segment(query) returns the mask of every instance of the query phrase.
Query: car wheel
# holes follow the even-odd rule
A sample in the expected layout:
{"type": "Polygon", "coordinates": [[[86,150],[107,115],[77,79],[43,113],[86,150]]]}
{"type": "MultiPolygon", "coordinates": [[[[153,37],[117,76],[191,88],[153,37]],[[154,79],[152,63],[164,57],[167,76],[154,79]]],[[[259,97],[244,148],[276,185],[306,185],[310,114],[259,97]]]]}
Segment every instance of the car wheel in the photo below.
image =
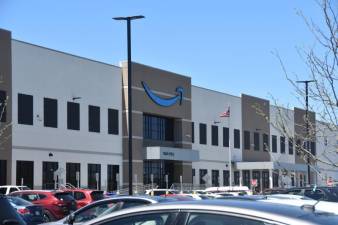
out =
{"type": "Polygon", "coordinates": [[[50,212],[47,211],[45,212],[43,218],[44,216],[44,222],[49,222],[53,221],[53,217],[50,213],[50,212]]]}

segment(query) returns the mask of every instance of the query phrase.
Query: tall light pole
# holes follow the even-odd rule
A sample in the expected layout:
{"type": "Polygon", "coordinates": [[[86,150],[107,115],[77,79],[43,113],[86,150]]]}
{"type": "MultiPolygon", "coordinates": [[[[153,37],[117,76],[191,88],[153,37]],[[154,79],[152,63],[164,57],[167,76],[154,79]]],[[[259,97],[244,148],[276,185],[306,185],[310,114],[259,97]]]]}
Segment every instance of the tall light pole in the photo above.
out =
{"type": "Polygon", "coordinates": [[[128,161],[129,175],[128,179],[129,187],[129,195],[133,195],[133,181],[132,160],[132,92],[131,83],[132,77],[131,56],[131,20],[141,19],[146,17],[139,15],[137,16],[119,17],[115,17],[112,19],[116,20],[120,20],[127,21],[127,40],[128,68],[128,156],[129,154],[128,161]]]}
{"type": "Polygon", "coordinates": [[[309,147],[309,126],[308,109],[308,84],[312,82],[315,82],[315,80],[306,80],[302,81],[295,81],[298,83],[305,83],[305,92],[306,110],[306,141],[307,159],[307,167],[308,179],[308,183],[311,184],[310,164],[309,147]]]}

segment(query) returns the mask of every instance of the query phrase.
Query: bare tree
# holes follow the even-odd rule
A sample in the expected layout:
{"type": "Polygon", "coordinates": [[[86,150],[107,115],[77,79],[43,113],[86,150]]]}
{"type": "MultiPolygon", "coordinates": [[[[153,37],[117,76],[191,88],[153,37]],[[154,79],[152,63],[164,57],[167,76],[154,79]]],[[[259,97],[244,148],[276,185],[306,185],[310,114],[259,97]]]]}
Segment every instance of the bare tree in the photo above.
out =
{"type": "MultiPolygon", "coordinates": [[[[303,20],[315,38],[315,44],[308,48],[297,48],[297,52],[301,58],[305,67],[308,71],[308,79],[316,81],[309,86],[309,97],[310,103],[309,110],[316,113],[316,120],[311,120],[304,115],[304,122],[294,125],[299,129],[291,131],[288,125],[293,120],[287,112],[288,107],[282,106],[273,98],[274,103],[277,107],[277,118],[272,122],[267,118],[270,124],[286,137],[294,140],[296,154],[307,163],[307,158],[310,157],[313,170],[320,174],[320,169],[313,167],[314,163],[319,162],[326,165],[334,167],[338,167],[338,163],[336,155],[338,152],[337,146],[338,126],[338,94],[335,86],[338,80],[337,68],[338,66],[338,0],[314,0],[322,14],[323,21],[319,22],[315,22],[301,11],[296,12],[303,20]],[[326,142],[324,147],[324,151],[318,154],[311,148],[307,148],[306,144],[317,140],[321,138],[326,142]],[[306,130],[306,123],[309,123],[309,132],[299,132],[306,130]],[[328,136],[336,141],[327,142],[328,136]]],[[[287,79],[292,85],[295,91],[295,97],[304,105],[305,90],[303,85],[296,82],[300,77],[296,74],[291,74],[278,52],[274,52],[282,68],[287,79]]],[[[265,117],[262,113],[258,106],[254,106],[258,113],[265,117]]]]}

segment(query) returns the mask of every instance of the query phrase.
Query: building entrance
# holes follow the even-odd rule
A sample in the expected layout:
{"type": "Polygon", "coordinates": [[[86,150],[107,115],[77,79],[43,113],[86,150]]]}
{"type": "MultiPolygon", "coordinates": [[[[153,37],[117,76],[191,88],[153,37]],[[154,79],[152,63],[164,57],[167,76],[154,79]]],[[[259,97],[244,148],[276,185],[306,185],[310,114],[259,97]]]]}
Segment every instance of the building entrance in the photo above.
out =
{"type": "Polygon", "coordinates": [[[154,186],[158,186],[160,188],[166,188],[166,184],[165,175],[168,175],[168,187],[170,188],[174,181],[174,161],[164,160],[145,160],[144,163],[144,184],[151,184],[151,175],[153,175],[153,178],[154,186]]]}

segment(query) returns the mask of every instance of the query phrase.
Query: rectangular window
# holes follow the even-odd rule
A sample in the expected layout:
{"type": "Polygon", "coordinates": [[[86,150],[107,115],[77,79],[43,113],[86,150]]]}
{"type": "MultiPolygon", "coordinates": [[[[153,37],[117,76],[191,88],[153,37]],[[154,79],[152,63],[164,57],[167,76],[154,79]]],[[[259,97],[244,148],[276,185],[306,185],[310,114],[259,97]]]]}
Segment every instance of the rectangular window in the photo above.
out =
{"type": "Polygon", "coordinates": [[[207,142],[207,128],[206,124],[199,123],[201,124],[199,124],[200,136],[200,144],[206,144],[207,142]]]}
{"type": "Polygon", "coordinates": [[[7,161],[5,160],[0,160],[0,186],[6,185],[7,183],[7,161]]]}
{"type": "Polygon", "coordinates": [[[286,137],[282,136],[280,138],[280,150],[282,154],[285,154],[285,138],[286,137]]]}
{"type": "Polygon", "coordinates": [[[240,184],[240,172],[238,171],[234,171],[234,185],[238,185],[237,186],[240,184]]]}
{"type": "Polygon", "coordinates": [[[227,127],[223,127],[223,146],[225,147],[229,147],[229,128],[227,127]]]}
{"type": "Polygon", "coordinates": [[[279,185],[279,171],[278,170],[274,170],[272,171],[273,175],[272,177],[273,179],[273,187],[278,187],[279,185]]]}
{"type": "Polygon", "coordinates": [[[71,130],[80,130],[80,107],[79,103],[69,102],[67,102],[67,128],[71,130]]]}
{"type": "Polygon", "coordinates": [[[223,186],[229,186],[229,171],[227,170],[223,170],[223,186]]]}
{"type": "Polygon", "coordinates": [[[248,131],[244,131],[244,149],[249,150],[250,150],[250,132],[248,131]]]}
{"type": "Polygon", "coordinates": [[[217,146],[218,146],[218,126],[212,125],[212,145],[217,146]]]}
{"type": "Polygon", "coordinates": [[[44,126],[46,127],[50,127],[57,128],[57,123],[58,119],[57,114],[58,107],[57,106],[57,101],[56,99],[44,98],[44,126]]]}
{"type": "Polygon", "coordinates": [[[199,172],[200,181],[200,185],[202,185],[206,184],[206,180],[207,170],[205,169],[200,169],[199,172]]]}
{"type": "Polygon", "coordinates": [[[292,155],[293,153],[293,138],[289,138],[288,140],[289,154],[292,155]]]}
{"type": "Polygon", "coordinates": [[[55,185],[55,182],[58,183],[59,183],[58,180],[59,179],[61,178],[56,178],[58,179],[54,180],[54,173],[58,168],[58,162],[45,162],[44,160],[43,164],[42,173],[42,188],[45,189],[54,189],[55,185]]]}
{"type": "Polygon", "coordinates": [[[316,154],[316,142],[312,142],[310,143],[311,145],[311,154],[315,156],[316,154]]]}
{"type": "Polygon", "coordinates": [[[250,188],[251,186],[251,184],[250,179],[251,181],[250,175],[250,171],[248,170],[243,170],[243,185],[248,187],[250,188]]]}
{"type": "Polygon", "coordinates": [[[6,91],[4,91],[0,90],[0,121],[2,122],[6,122],[6,117],[7,111],[6,107],[7,103],[7,96],[6,91]]]}
{"type": "Polygon", "coordinates": [[[91,189],[96,189],[100,190],[101,188],[101,165],[99,164],[88,164],[88,188],[91,189]]]}
{"type": "Polygon", "coordinates": [[[238,148],[239,150],[240,146],[240,130],[236,129],[234,129],[234,148],[238,148]]]}
{"type": "Polygon", "coordinates": [[[300,155],[300,154],[302,150],[301,140],[299,139],[297,139],[296,142],[296,146],[295,147],[296,151],[296,155],[300,155]]]}
{"type": "Polygon", "coordinates": [[[191,142],[194,143],[194,122],[192,122],[191,125],[191,142]]]}
{"type": "Polygon", "coordinates": [[[88,108],[88,122],[89,132],[95,132],[99,133],[100,131],[100,107],[96,106],[89,105],[88,108]]]}
{"type": "Polygon", "coordinates": [[[75,187],[80,187],[81,185],[81,178],[80,163],[66,163],[66,183],[68,183],[74,186],[75,187]]]}
{"type": "Polygon", "coordinates": [[[219,186],[219,170],[212,170],[212,186],[217,187],[219,186]]]}
{"type": "Polygon", "coordinates": [[[18,97],[18,123],[21,124],[29,125],[33,125],[33,97],[32,95],[20,94],[19,92],[18,97]]]}
{"type": "Polygon", "coordinates": [[[34,188],[34,162],[32,161],[17,161],[16,164],[16,185],[22,185],[27,186],[32,189],[34,188]]]}
{"type": "Polygon", "coordinates": [[[266,151],[270,151],[269,146],[269,136],[267,134],[263,134],[263,150],[266,151]]]}
{"type": "Polygon", "coordinates": [[[259,151],[260,149],[260,137],[259,133],[255,132],[254,133],[254,149],[255,151],[259,151]]]}
{"type": "Polygon", "coordinates": [[[272,152],[276,153],[277,151],[277,136],[276,135],[272,135],[272,152]]]}
{"type": "Polygon", "coordinates": [[[173,134],[174,126],[174,120],[171,118],[157,116],[145,114],[143,116],[143,133],[144,139],[156,140],[165,141],[173,141],[174,139],[174,132],[173,134]]]}
{"type": "Polygon", "coordinates": [[[108,191],[113,191],[117,190],[119,175],[119,165],[108,165],[107,169],[108,183],[108,191]]]}
{"type": "Polygon", "coordinates": [[[117,135],[119,134],[119,117],[118,110],[114,109],[108,109],[108,134],[112,134],[117,135]]]}

